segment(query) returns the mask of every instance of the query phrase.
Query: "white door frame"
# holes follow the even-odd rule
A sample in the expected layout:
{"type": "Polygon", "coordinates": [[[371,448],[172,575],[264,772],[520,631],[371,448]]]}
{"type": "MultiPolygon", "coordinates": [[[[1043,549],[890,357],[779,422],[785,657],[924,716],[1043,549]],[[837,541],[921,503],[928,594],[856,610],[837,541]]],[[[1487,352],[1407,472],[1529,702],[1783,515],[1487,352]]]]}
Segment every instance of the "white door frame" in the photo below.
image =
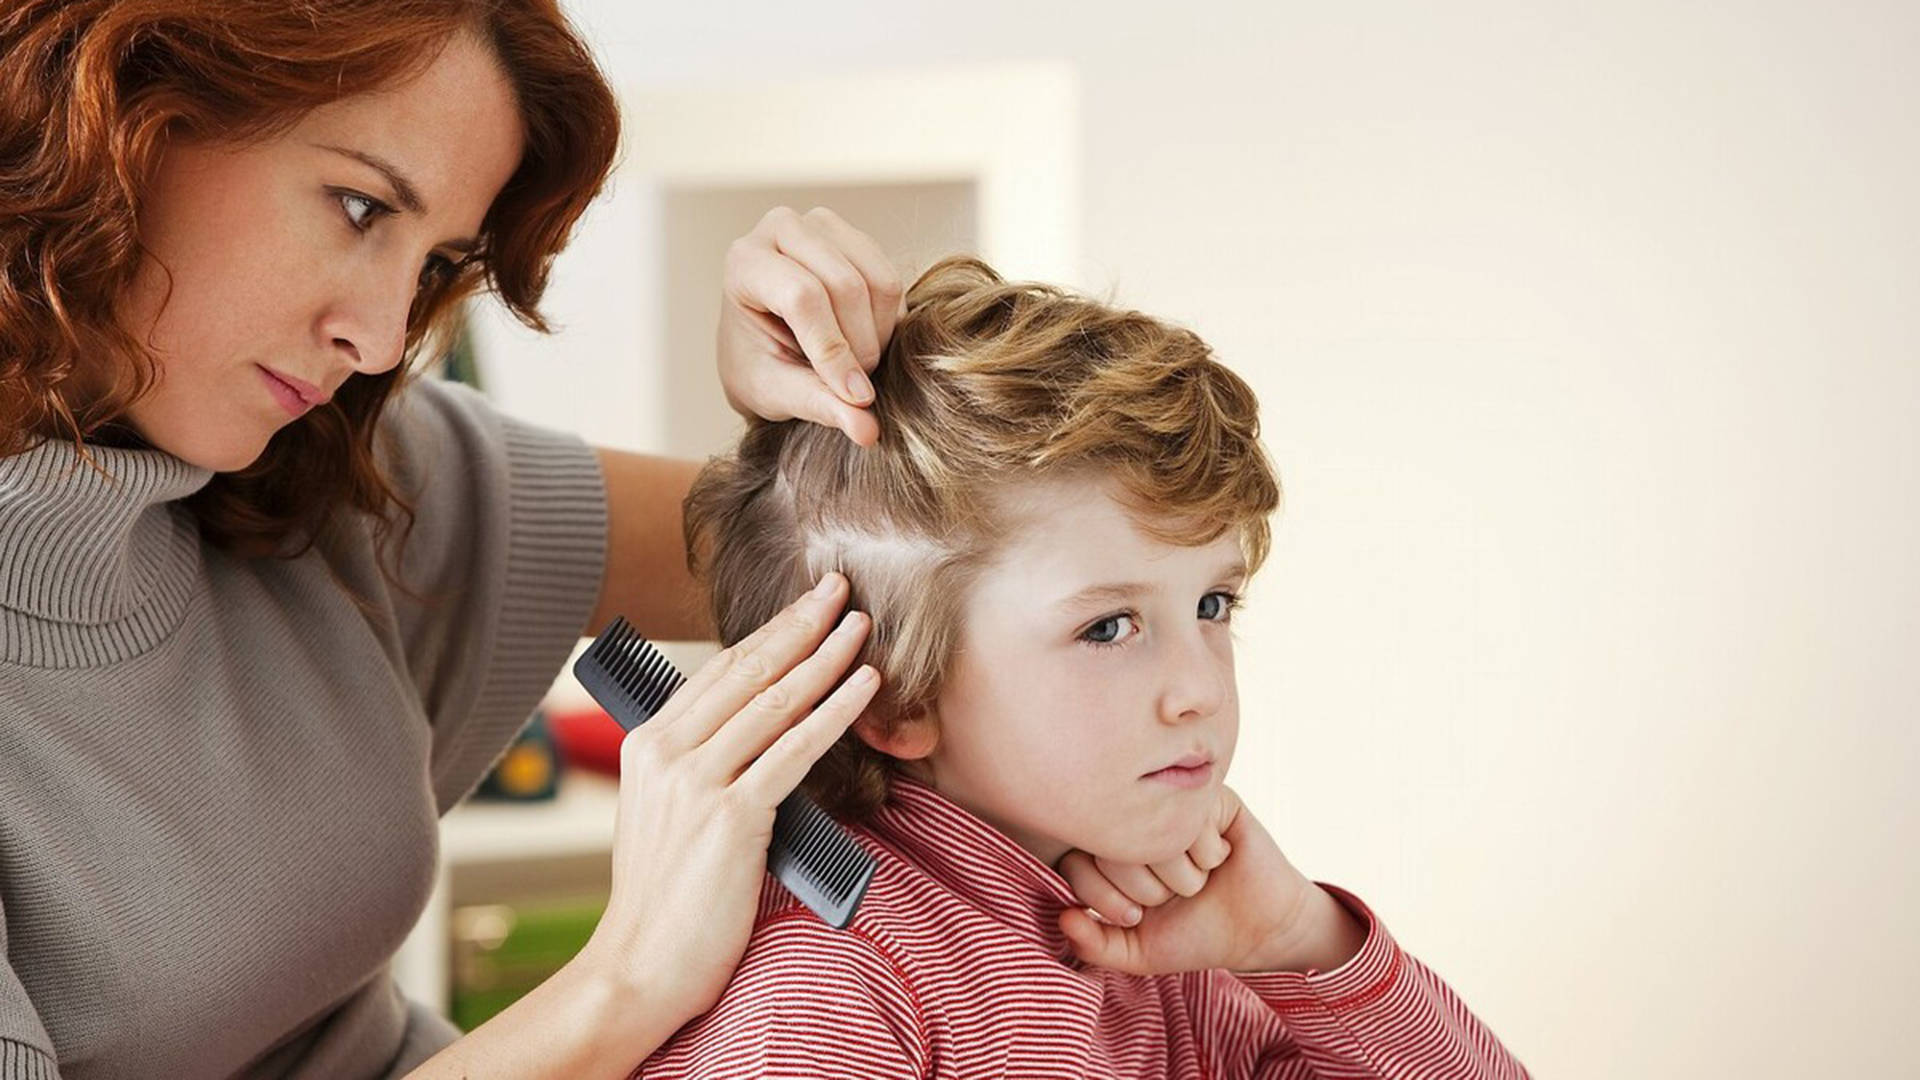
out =
{"type": "Polygon", "coordinates": [[[673,187],[970,181],[977,192],[978,253],[1008,276],[1072,284],[1078,256],[1080,137],[1077,76],[1064,62],[932,68],[747,84],[624,88],[621,157],[607,191],[583,220],[571,249],[557,262],[544,307],[563,329],[546,340],[512,323],[496,303],[477,321],[476,336],[489,389],[507,410],[530,420],[565,427],[598,444],[663,454],[664,395],[649,374],[670,363],[711,362],[711,357],[663,357],[661,193],[673,187]]]}

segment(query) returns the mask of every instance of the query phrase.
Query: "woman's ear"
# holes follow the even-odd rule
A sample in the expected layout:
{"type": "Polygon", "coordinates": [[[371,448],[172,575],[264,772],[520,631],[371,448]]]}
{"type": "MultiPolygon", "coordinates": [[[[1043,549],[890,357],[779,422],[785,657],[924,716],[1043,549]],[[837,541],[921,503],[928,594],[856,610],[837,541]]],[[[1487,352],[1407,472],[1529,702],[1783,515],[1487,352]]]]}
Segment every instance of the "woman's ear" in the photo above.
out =
{"type": "Polygon", "coordinates": [[[860,740],[879,752],[900,760],[915,760],[926,757],[937,745],[939,738],[939,728],[935,714],[928,712],[887,724],[870,714],[864,714],[852,725],[860,740]]]}

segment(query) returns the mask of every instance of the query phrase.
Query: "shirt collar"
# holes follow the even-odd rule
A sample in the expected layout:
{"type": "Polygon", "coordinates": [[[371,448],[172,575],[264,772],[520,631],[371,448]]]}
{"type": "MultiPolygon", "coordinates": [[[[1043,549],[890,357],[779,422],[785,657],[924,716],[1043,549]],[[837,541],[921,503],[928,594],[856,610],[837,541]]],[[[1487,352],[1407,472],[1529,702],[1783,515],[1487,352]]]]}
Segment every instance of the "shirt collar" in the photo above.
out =
{"type": "Polygon", "coordinates": [[[986,822],[930,786],[896,773],[891,779],[887,802],[866,822],[867,827],[960,898],[1064,963],[1075,958],[1057,919],[1066,907],[1081,906],[1068,883],[1058,872],[986,822]]]}
{"type": "Polygon", "coordinates": [[[61,623],[92,625],[115,623],[150,607],[156,596],[179,591],[198,567],[198,533],[190,517],[174,503],[202,489],[214,473],[159,450],[87,445],[90,465],[67,439],[48,439],[21,453],[0,458],[0,610],[61,623]]]}

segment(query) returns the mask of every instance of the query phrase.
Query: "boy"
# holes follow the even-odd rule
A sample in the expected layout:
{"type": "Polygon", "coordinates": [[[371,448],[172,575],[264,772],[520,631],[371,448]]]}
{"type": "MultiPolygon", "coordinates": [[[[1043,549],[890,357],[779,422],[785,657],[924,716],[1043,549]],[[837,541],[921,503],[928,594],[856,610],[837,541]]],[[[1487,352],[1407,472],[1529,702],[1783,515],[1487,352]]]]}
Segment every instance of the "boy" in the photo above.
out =
{"type": "Polygon", "coordinates": [[[1229,620],[1246,580],[1264,561],[1281,489],[1258,442],[1255,395],[1190,332],[1040,285],[1007,283],[975,259],[937,263],[914,286],[875,379],[881,443],[862,451],[833,431],[802,422],[752,425],[733,454],[711,461],[686,501],[686,535],[707,580],[723,641],[737,641],[820,573],[838,568],[851,580],[849,606],[872,613],[865,658],[886,677],[866,712],[805,781],[875,855],[879,869],[851,926],[829,929],[769,878],[747,953],[720,1001],[635,1070],[640,1077],[1167,1077],[1526,1076],[1524,1069],[1437,976],[1400,948],[1357,896],[1304,878],[1224,782],[1239,728],[1229,620]],[[1071,851],[1148,909],[1130,926],[1094,921],[1062,874],[1071,851]]]}

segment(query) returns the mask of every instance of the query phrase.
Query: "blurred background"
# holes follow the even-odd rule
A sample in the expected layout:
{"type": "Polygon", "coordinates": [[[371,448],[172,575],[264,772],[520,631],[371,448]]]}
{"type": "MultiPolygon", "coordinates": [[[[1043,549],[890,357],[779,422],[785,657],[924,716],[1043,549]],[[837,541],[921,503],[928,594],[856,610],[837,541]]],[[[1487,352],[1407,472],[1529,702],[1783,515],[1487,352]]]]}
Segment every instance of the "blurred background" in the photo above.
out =
{"type": "MultiPolygon", "coordinates": [[[[1237,618],[1243,735],[1232,780],[1303,872],[1354,889],[1542,1078],[1918,1076],[1920,785],[1920,333],[1911,307],[1920,281],[1920,10],[1908,3],[1010,3],[639,4],[570,0],[625,101],[623,165],[558,268],[546,308],[563,332],[544,341],[481,309],[471,334],[479,381],[507,410],[617,447],[696,458],[722,450],[739,430],[712,370],[723,248],[773,205],[830,206],[885,245],[909,281],[941,253],[972,249],[1010,275],[1060,281],[1193,327],[1260,393],[1264,438],[1287,490],[1272,557],[1237,618]]],[[[514,965],[552,962],[605,883],[611,783],[567,779],[544,804],[465,806],[448,819],[441,892],[401,965],[410,992],[450,1008],[512,993],[514,965]]],[[[579,707],[579,689],[562,680],[549,703],[555,716],[579,707]]],[[[674,645],[685,668],[711,648],[674,645]]]]}

